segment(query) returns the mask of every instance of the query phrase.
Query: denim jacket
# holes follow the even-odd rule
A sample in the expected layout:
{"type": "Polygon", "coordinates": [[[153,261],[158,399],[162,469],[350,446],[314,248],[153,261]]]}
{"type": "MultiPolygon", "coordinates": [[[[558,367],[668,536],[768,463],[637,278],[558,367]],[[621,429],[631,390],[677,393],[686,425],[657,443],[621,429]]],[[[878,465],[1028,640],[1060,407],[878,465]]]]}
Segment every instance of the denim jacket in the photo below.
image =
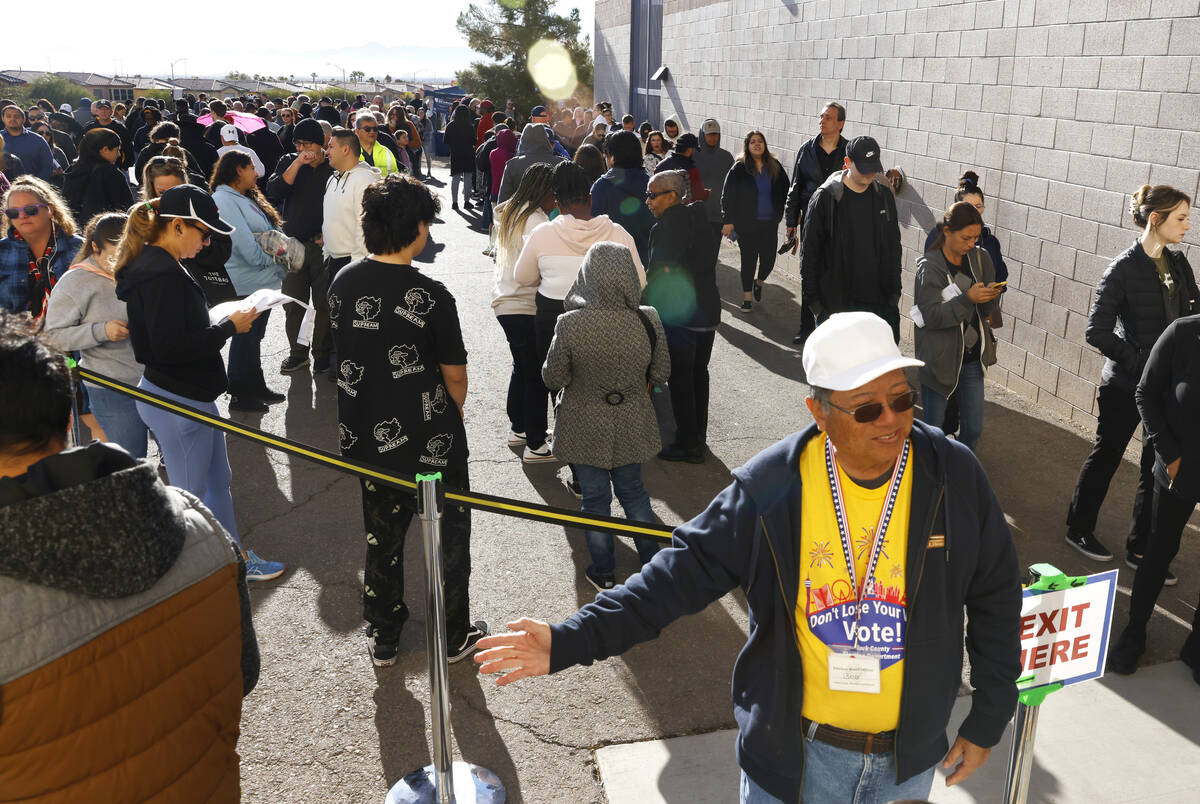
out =
{"type": "MultiPolygon", "coordinates": [[[[30,311],[29,284],[29,245],[15,236],[15,230],[10,227],[9,234],[0,241],[0,308],[15,312],[30,311]]],[[[56,237],[54,251],[51,257],[51,269],[55,282],[68,270],[83,244],[82,238],[76,235],[66,235],[59,232],[56,237]]]]}

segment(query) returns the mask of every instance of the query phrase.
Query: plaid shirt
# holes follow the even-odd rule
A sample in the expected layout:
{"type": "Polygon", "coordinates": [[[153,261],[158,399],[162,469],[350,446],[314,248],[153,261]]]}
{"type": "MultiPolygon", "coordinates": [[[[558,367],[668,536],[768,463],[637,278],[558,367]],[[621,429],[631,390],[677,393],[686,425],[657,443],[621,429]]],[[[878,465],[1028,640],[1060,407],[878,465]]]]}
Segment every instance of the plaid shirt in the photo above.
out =
{"type": "MultiPolygon", "coordinates": [[[[9,234],[0,241],[0,308],[15,312],[31,311],[30,304],[29,271],[30,253],[28,244],[14,236],[14,230],[10,229],[9,234]]],[[[52,258],[51,268],[56,281],[69,269],[75,256],[84,244],[82,238],[76,235],[66,235],[59,233],[56,242],[55,252],[52,258]]]]}

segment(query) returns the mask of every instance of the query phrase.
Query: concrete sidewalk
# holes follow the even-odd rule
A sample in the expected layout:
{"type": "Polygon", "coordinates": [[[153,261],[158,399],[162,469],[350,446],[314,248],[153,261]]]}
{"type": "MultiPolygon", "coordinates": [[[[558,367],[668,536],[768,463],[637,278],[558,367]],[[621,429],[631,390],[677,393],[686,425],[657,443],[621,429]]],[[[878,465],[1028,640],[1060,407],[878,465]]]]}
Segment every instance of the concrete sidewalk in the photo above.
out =
{"type": "MultiPolygon", "coordinates": [[[[1030,804],[1096,804],[1103,802],[1178,804],[1195,801],[1200,784],[1200,695],[1187,667],[1176,661],[1143,668],[1131,677],[1111,676],[1067,688],[1050,696],[1040,711],[1029,800],[1030,804]]],[[[609,804],[656,804],[660,802],[735,802],[739,773],[734,756],[735,730],[723,730],[707,734],[605,747],[595,752],[601,779],[609,804]]],[[[1011,723],[1002,741],[993,750],[987,764],[962,785],[946,789],[940,767],[929,799],[936,804],[989,804],[1002,800],[1012,735],[1011,723]]],[[[970,699],[960,697],[951,720],[950,741],[969,708],[970,699]]]]}

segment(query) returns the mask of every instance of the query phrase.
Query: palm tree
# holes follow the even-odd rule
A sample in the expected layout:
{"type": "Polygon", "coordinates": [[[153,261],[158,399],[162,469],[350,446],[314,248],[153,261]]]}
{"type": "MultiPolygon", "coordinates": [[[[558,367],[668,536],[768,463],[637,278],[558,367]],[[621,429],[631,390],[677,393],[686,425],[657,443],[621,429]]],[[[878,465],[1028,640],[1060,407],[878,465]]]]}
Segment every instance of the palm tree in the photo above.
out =
{"type": "Polygon", "coordinates": [[[365,76],[365,72],[358,70],[349,72],[349,80],[355,83],[360,82],[365,76]]]}

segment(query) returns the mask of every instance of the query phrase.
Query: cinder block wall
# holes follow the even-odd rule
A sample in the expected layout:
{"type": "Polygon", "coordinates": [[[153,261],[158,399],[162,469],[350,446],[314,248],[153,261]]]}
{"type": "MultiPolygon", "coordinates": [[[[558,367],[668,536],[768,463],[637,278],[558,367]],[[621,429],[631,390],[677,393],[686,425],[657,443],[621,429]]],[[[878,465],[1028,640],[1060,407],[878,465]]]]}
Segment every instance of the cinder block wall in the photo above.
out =
{"type": "MultiPolygon", "coordinates": [[[[882,144],[885,166],[903,166],[911,183],[898,199],[905,245],[903,314],[910,308],[913,268],[926,233],[949,203],[962,170],[976,169],[987,197],[985,219],[1000,240],[1010,273],[998,362],[988,377],[1084,426],[1095,425],[1095,391],[1104,359],[1083,341],[1087,314],[1100,273],[1136,237],[1127,208],[1128,196],[1143,183],[1169,183],[1196,197],[1200,172],[1200,0],[814,0],[664,0],[663,60],[673,79],[663,87],[662,115],[676,112],[692,131],[710,115],[722,123],[726,148],[736,151],[749,128],[761,128],[790,172],[796,149],[815,133],[820,108],[826,100],[840,100],[849,110],[845,135],[871,134],[882,144]]],[[[628,103],[629,1],[598,0],[596,16],[597,95],[628,103]]],[[[798,274],[796,259],[781,259],[779,270],[798,274]]],[[[1200,244],[1200,225],[1186,242],[1200,244]]]]}

